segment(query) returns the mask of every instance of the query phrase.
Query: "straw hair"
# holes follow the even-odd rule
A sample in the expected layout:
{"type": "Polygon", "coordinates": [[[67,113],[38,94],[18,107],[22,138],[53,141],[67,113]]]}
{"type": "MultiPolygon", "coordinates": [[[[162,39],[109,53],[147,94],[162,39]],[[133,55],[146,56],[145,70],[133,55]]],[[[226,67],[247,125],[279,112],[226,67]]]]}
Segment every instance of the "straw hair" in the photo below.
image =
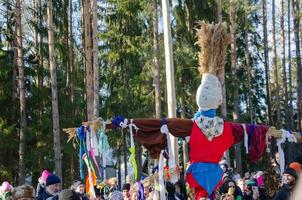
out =
{"type": "Polygon", "coordinates": [[[206,73],[210,73],[216,76],[223,67],[224,67],[227,47],[230,42],[230,35],[227,31],[226,23],[210,24],[206,23],[203,21],[199,21],[196,30],[197,31],[196,35],[198,39],[196,43],[200,46],[199,59],[199,70],[202,75],[206,73]]]}

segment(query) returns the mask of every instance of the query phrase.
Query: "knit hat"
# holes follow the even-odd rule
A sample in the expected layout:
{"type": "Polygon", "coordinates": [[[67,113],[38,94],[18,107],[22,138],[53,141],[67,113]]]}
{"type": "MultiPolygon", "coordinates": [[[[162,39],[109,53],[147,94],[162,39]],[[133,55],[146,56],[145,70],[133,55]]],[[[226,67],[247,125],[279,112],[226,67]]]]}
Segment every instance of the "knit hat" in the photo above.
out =
{"type": "Polygon", "coordinates": [[[298,162],[293,162],[289,164],[289,167],[294,169],[296,172],[296,173],[300,173],[302,171],[301,166],[298,162]]]}
{"type": "Polygon", "coordinates": [[[17,187],[12,190],[12,196],[14,200],[17,200],[23,198],[35,198],[35,191],[33,187],[29,185],[22,185],[17,187]]]}
{"type": "Polygon", "coordinates": [[[65,189],[61,191],[59,195],[59,200],[81,200],[80,196],[74,191],[70,189],[65,189]]]}
{"type": "Polygon", "coordinates": [[[122,190],[130,190],[130,185],[131,184],[127,183],[123,185],[122,190]]]}
{"type": "Polygon", "coordinates": [[[46,182],[47,177],[51,174],[48,170],[43,170],[43,171],[41,175],[42,180],[45,182],[46,182]]]}
{"type": "Polygon", "coordinates": [[[71,188],[71,189],[75,190],[81,185],[82,185],[84,184],[80,181],[79,180],[75,180],[72,185],[71,188]]]}
{"type": "Polygon", "coordinates": [[[46,186],[53,185],[54,184],[61,183],[61,181],[59,177],[53,174],[52,174],[48,176],[46,180],[46,186]]]}
{"type": "Polygon", "coordinates": [[[296,171],[292,168],[288,167],[283,173],[284,174],[288,174],[292,176],[296,179],[298,178],[296,171]]]}
{"type": "Polygon", "coordinates": [[[13,188],[8,181],[4,181],[1,186],[0,189],[3,193],[8,192],[10,192],[13,188]]]}
{"type": "Polygon", "coordinates": [[[216,76],[212,74],[207,73],[202,75],[202,78],[201,83],[197,90],[196,97],[196,101],[199,108],[199,111],[205,111],[211,109],[217,109],[221,103],[222,101],[222,91],[221,84],[217,77],[216,76]]]}
{"type": "Polygon", "coordinates": [[[113,192],[112,192],[109,199],[112,200],[123,200],[123,194],[119,191],[115,191],[113,192]]]}

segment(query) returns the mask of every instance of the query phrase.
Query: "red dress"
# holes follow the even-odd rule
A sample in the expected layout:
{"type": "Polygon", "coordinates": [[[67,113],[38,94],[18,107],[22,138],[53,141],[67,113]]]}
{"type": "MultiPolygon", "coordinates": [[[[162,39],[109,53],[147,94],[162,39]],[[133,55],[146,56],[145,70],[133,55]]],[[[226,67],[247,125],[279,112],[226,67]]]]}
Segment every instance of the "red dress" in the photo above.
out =
{"type": "Polygon", "coordinates": [[[189,183],[190,187],[195,189],[195,199],[199,199],[202,197],[209,197],[220,185],[223,172],[218,164],[222,157],[225,151],[233,145],[235,140],[234,140],[232,132],[232,127],[231,123],[225,122],[222,135],[215,137],[210,142],[202,131],[194,121],[193,123],[189,144],[190,150],[189,156],[190,158],[190,163],[191,165],[187,172],[186,181],[189,183]],[[193,166],[195,167],[195,171],[189,169],[193,166]],[[204,173],[200,173],[200,171],[204,171],[204,173]]]}

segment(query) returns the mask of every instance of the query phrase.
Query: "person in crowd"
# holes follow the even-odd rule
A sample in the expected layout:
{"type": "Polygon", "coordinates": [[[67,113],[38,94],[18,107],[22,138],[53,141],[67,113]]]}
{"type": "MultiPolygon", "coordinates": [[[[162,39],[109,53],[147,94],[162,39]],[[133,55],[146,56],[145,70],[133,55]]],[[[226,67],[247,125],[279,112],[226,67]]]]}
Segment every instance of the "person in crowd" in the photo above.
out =
{"type": "Polygon", "coordinates": [[[138,192],[133,190],[131,194],[131,200],[137,200],[138,198],[138,192]]]}
{"type": "Polygon", "coordinates": [[[36,199],[37,200],[57,200],[59,195],[61,183],[61,179],[57,176],[53,174],[52,174],[48,176],[46,180],[46,189],[41,193],[40,194],[36,199]]]}
{"type": "Polygon", "coordinates": [[[298,155],[294,158],[293,162],[296,162],[300,164],[302,169],[302,155],[300,154],[298,155]]]}
{"type": "Polygon", "coordinates": [[[75,180],[72,185],[71,188],[73,190],[81,197],[81,200],[88,200],[88,198],[85,193],[85,189],[84,185],[81,181],[77,180],[75,180]]]}
{"type": "Polygon", "coordinates": [[[176,182],[174,186],[175,186],[175,196],[181,200],[185,200],[186,199],[186,195],[184,194],[185,192],[183,191],[183,187],[180,181],[176,182]]]}
{"type": "Polygon", "coordinates": [[[0,189],[0,196],[2,200],[6,200],[7,199],[11,196],[11,192],[13,188],[11,184],[7,181],[4,181],[1,186],[0,189]]]}
{"type": "Polygon", "coordinates": [[[174,185],[170,182],[166,182],[166,190],[167,194],[166,197],[167,195],[167,200],[173,200],[177,199],[175,197],[175,189],[174,185]]]}
{"type": "Polygon", "coordinates": [[[277,150],[274,154],[273,160],[272,161],[272,165],[276,173],[277,174],[281,175],[279,174],[281,173],[280,171],[280,158],[279,153],[277,150]]]}
{"type": "Polygon", "coordinates": [[[28,185],[23,185],[16,187],[12,189],[12,199],[15,200],[33,200],[35,197],[35,191],[33,187],[28,185]]]}
{"type": "Polygon", "coordinates": [[[262,200],[267,200],[269,198],[267,194],[267,191],[265,185],[265,177],[264,172],[260,171],[259,170],[256,174],[256,178],[255,176],[256,179],[259,192],[259,199],[262,200]]]}
{"type": "Polygon", "coordinates": [[[245,172],[244,175],[244,180],[247,180],[245,181],[250,180],[251,175],[250,174],[249,172],[245,172]]]}
{"type": "Polygon", "coordinates": [[[47,177],[51,174],[48,170],[43,170],[43,171],[40,177],[39,177],[37,186],[36,191],[36,197],[37,197],[45,190],[46,186],[46,181],[47,177]]]}
{"type": "Polygon", "coordinates": [[[101,191],[97,186],[94,186],[95,193],[96,197],[96,200],[103,200],[104,199],[101,191]]]}
{"type": "Polygon", "coordinates": [[[235,181],[231,180],[226,180],[221,186],[218,191],[218,194],[219,192],[218,198],[225,200],[233,199],[234,200],[242,200],[242,194],[240,188],[236,185],[235,181]]]}
{"type": "Polygon", "coordinates": [[[246,188],[244,190],[243,199],[246,200],[260,200],[260,195],[258,186],[256,182],[257,181],[252,180],[248,180],[246,183],[246,188]]]}
{"type": "Polygon", "coordinates": [[[71,189],[65,189],[61,191],[59,195],[58,200],[82,200],[78,193],[75,191],[71,189]]]}
{"type": "Polygon", "coordinates": [[[289,164],[289,168],[291,168],[295,170],[298,175],[301,173],[302,169],[300,163],[296,162],[293,162],[289,164]]]}
{"type": "Polygon", "coordinates": [[[284,183],[281,188],[279,192],[278,192],[274,198],[274,200],[285,200],[289,199],[292,194],[294,188],[296,184],[298,178],[297,174],[295,170],[291,168],[287,168],[284,172],[283,175],[284,183]]]}
{"type": "Polygon", "coordinates": [[[242,178],[238,179],[237,184],[237,185],[240,189],[242,193],[243,193],[245,186],[245,179],[242,178]]]}
{"type": "Polygon", "coordinates": [[[144,185],[144,198],[147,199],[152,199],[151,188],[149,183],[145,184],[144,185]]]}
{"type": "Polygon", "coordinates": [[[117,178],[113,177],[114,178],[110,178],[108,181],[109,186],[110,186],[109,190],[110,192],[114,192],[114,191],[118,190],[118,183],[117,178]]]}
{"type": "Polygon", "coordinates": [[[129,193],[130,189],[130,185],[131,184],[127,183],[123,185],[122,190],[124,200],[130,200],[130,191],[129,193]]]}
{"type": "Polygon", "coordinates": [[[123,200],[123,196],[122,192],[121,192],[117,190],[113,191],[110,195],[109,200],[123,200]]]}

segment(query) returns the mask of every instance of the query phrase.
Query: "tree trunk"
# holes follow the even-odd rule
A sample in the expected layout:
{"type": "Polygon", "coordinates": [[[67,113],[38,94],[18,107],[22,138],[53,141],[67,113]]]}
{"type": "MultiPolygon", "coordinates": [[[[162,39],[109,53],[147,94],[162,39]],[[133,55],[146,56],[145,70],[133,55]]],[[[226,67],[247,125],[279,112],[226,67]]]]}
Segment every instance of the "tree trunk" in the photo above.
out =
{"type": "MultiPolygon", "coordinates": [[[[251,91],[251,74],[250,61],[249,44],[249,38],[248,21],[248,17],[246,13],[245,18],[245,53],[246,65],[247,77],[248,91],[251,91]]],[[[253,123],[254,119],[253,110],[253,106],[252,101],[251,92],[248,92],[248,102],[249,112],[250,122],[253,123]]]]}
{"type": "Polygon", "coordinates": [[[281,120],[280,105],[279,86],[278,75],[277,54],[276,47],[276,39],[275,20],[275,0],[272,0],[272,22],[273,42],[273,57],[274,73],[274,77],[275,95],[275,103],[276,111],[275,109],[276,115],[276,119],[275,126],[278,128],[280,128],[281,123],[282,124],[281,120]]]}
{"type": "MultiPolygon", "coordinates": [[[[17,104],[17,96],[18,98],[17,89],[18,86],[17,81],[17,69],[18,65],[17,63],[18,53],[17,48],[14,48],[13,66],[12,83],[12,97],[11,99],[13,104],[17,104]]],[[[14,123],[16,122],[16,108],[13,108],[11,112],[11,122],[14,123]]],[[[14,45],[18,44],[17,43],[15,40],[14,45]]]]}
{"type": "MultiPolygon", "coordinates": [[[[227,114],[226,96],[225,85],[225,70],[223,67],[218,75],[218,77],[221,83],[222,89],[222,95],[221,112],[222,118],[226,118],[227,114]]],[[[222,22],[222,13],[221,0],[215,0],[216,4],[216,22],[222,22]]],[[[228,165],[230,166],[230,161],[229,150],[227,150],[224,154],[224,156],[226,160],[228,165]]]]}
{"type": "MultiPolygon", "coordinates": [[[[39,36],[40,37],[39,46],[39,64],[38,83],[38,87],[41,88],[43,87],[43,51],[42,47],[43,43],[43,34],[41,30],[39,36]]],[[[38,14],[39,22],[39,27],[42,27],[43,19],[42,11],[41,0],[36,0],[37,2],[37,8],[39,11],[39,16],[38,14]]],[[[41,104],[40,109],[40,110],[42,114],[43,105],[42,103],[39,104],[41,104]]]]}
{"type": "Polygon", "coordinates": [[[290,15],[291,7],[290,0],[286,2],[288,2],[288,17],[287,21],[288,25],[288,60],[288,65],[289,81],[288,86],[289,84],[289,111],[290,125],[289,129],[292,130],[294,127],[293,110],[292,87],[292,78],[291,61],[291,36],[290,19],[291,13],[290,15]]]}
{"type": "Polygon", "coordinates": [[[99,78],[98,51],[98,40],[97,33],[98,29],[97,18],[97,0],[92,0],[92,31],[93,47],[92,51],[93,55],[93,73],[94,77],[93,82],[94,86],[93,88],[94,92],[94,96],[93,113],[94,117],[98,117],[99,115],[99,78]]]}
{"type": "Polygon", "coordinates": [[[161,110],[161,97],[160,78],[160,69],[159,56],[158,37],[158,20],[157,11],[158,13],[157,4],[157,0],[153,0],[153,16],[152,20],[153,24],[153,50],[154,74],[154,78],[155,96],[155,105],[156,117],[157,119],[161,119],[162,115],[161,110]]]}
{"type": "Polygon", "coordinates": [[[233,118],[236,122],[238,120],[239,116],[239,100],[238,89],[237,66],[236,38],[236,26],[237,28],[236,19],[235,6],[233,1],[231,1],[230,12],[230,20],[231,44],[231,59],[233,86],[233,96],[234,100],[233,101],[233,118]]]}
{"type": "Polygon", "coordinates": [[[34,30],[34,44],[35,56],[37,56],[38,52],[38,32],[37,28],[38,22],[38,2],[40,1],[36,0],[33,0],[34,8],[34,24],[35,22],[34,30]]]}
{"type": "Polygon", "coordinates": [[[263,34],[264,52],[264,62],[265,70],[266,88],[266,101],[267,105],[268,121],[269,125],[272,125],[272,116],[270,92],[270,75],[268,61],[269,63],[268,52],[268,45],[267,26],[267,4],[266,0],[262,0],[262,4],[263,22],[263,34]]]}
{"type": "Polygon", "coordinates": [[[300,23],[299,14],[299,2],[301,1],[296,0],[292,0],[293,13],[294,19],[294,32],[295,38],[296,52],[297,72],[297,93],[298,99],[297,103],[298,113],[298,124],[297,128],[300,132],[301,131],[302,125],[302,71],[301,60],[300,47],[299,28],[300,23]]]}
{"type": "Polygon", "coordinates": [[[71,180],[75,180],[74,177],[75,168],[74,167],[74,155],[75,154],[71,153],[70,160],[70,178],[71,180]]]}
{"type": "Polygon", "coordinates": [[[216,22],[222,22],[222,11],[221,0],[215,0],[216,4],[216,22]]]}
{"type": "Polygon", "coordinates": [[[288,99],[288,91],[286,70],[285,55],[285,37],[284,18],[284,0],[282,0],[280,1],[281,7],[281,20],[280,18],[281,26],[281,45],[282,63],[283,74],[282,78],[283,86],[284,104],[285,121],[286,129],[289,129],[289,125],[290,123],[289,118],[288,99]]]}
{"type": "Polygon", "coordinates": [[[93,117],[94,96],[93,85],[93,73],[92,58],[91,37],[91,33],[90,12],[90,0],[83,0],[83,7],[84,33],[84,37],[85,67],[85,71],[86,75],[85,78],[86,84],[85,82],[86,88],[87,109],[87,121],[91,121],[93,117]]]}
{"type": "MultiPolygon", "coordinates": [[[[74,59],[73,42],[73,38],[72,25],[73,21],[72,16],[73,11],[72,10],[72,0],[68,0],[68,7],[67,11],[68,21],[68,54],[69,76],[69,84],[67,88],[69,89],[68,96],[69,94],[69,100],[71,104],[72,108],[73,107],[74,101],[74,59]]],[[[74,113],[75,113],[72,109],[69,114],[72,120],[73,118],[74,120],[74,113]]]]}
{"type": "Polygon", "coordinates": [[[56,174],[62,178],[61,156],[60,130],[59,121],[58,99],[57,90],[57,85],[56,64],[55,59],[54,38],[53,16],[53,11],[52,0],[48,0],[47,8],[48,24],[48,36],[49,58],[50,68],[51,84],[52,106],[52,118],[53,124],[54,146],[55,166],[55,170],[56,174]]]}
{"type": "MultiPolygon", "coordinates": [[[[233,119],[234,121],[238,121],[239,117],[239,100],[238,87],[237,70],[238,72],[237,65],[237,58],[236,31],[237,27],[236,20],[236,6],[235,1],[231,0],[230,9],[230,22],[231,42],[231,59],[233,86],[233,114],[233,119]]],[[[237,171],[241,176],[242,174],[242,166],[241,147],[241,143],[235,145],[235,154],[236,166],[237,171]]]]}
{"type": "MultiPolygon", "coordinates": [[[[167,91],[168,113],[168,117],[171,118],[175,118],[176,116],[176,106],[175,89],[174,72],[172,42],[171,32],[170,19],[169,11],[170,9],[168,0],[162,0],[163,25],[164,33],[164,40],[165,54],[166,76],[167,91]]],[[[173,153],[175,158],[175,162],[177,166],[179,162],[178,155],[178,146],[177,139],[173,136],[170,133],[169,136],[171,140],[173,153]]]]}
{"type": "Polygon", "coordinates": [[[21,18],[21,4],[20,0],[16,0],[15,13],[15,19],[16,39],[17,57],[18,75],[19,92],[20,108],[20,131],[19,136],[20,134],[19,149],[19,170],[18,174],[19,178],[18,184],[21,185],[25,183],[25,153],[26,131],[27,126],[26,111],[25,90],[24,62],[23,53],[22,35],[21,18]]]}

